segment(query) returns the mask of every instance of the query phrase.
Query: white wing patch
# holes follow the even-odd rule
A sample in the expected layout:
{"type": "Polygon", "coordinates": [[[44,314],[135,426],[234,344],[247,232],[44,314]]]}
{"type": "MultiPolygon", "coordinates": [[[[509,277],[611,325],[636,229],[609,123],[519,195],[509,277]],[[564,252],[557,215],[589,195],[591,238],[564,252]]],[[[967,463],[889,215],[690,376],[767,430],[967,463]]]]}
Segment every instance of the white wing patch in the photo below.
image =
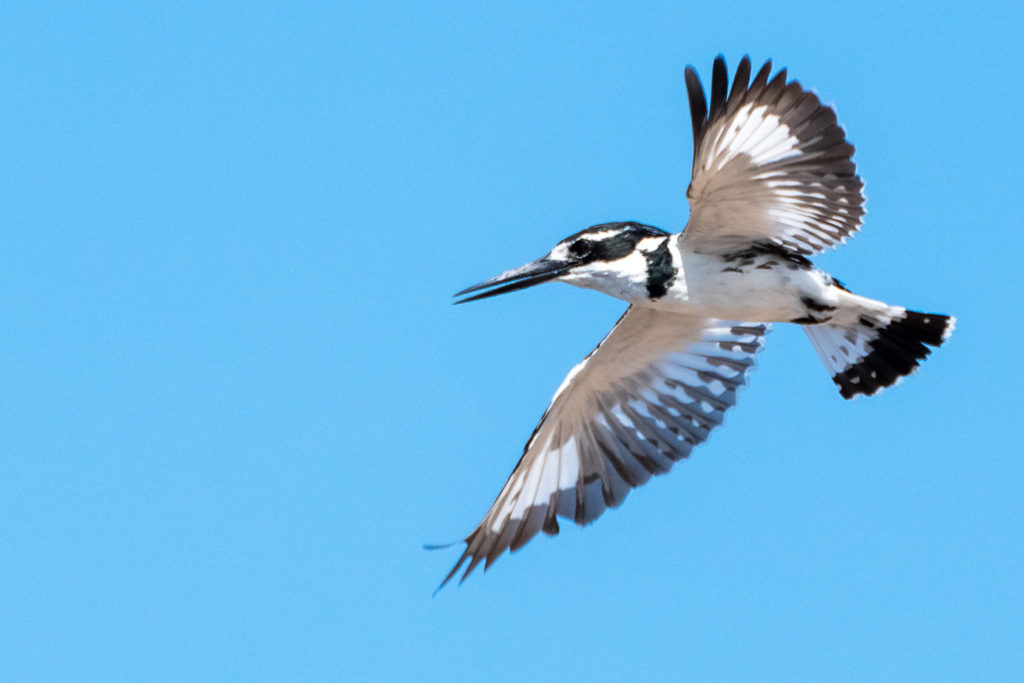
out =
{"type": "Polygon", "coordinates": [[[788,158],[798,153],[799,140],[790,133],[790,129],[782,123],[779,116],[769,113],[767,105],[745,104],[737,111],[733,125],[720,127],[709,151],[704,160],[703,171],[719,170],[730,160],[741,154],[747,155],[753,164],[766,164],[788,158]]]}
{"type": "Polygon", "coordinates": [[[761,349],[767,326],[693,317],[672,312],[631,307],[594,351],[568,374],[527,444],[521,459],[477,529],[466,540],[466,550],[445,581],[449,581],[468,559],[462,580],[483,560],[486,568],[505,550],[517,550],[539,532],[558,533],[558,516],[584,525],[622,502],[630,490],[669,470],[675,462],[685,457],[719,424],[754,363],[754,355],[761,349]]]}

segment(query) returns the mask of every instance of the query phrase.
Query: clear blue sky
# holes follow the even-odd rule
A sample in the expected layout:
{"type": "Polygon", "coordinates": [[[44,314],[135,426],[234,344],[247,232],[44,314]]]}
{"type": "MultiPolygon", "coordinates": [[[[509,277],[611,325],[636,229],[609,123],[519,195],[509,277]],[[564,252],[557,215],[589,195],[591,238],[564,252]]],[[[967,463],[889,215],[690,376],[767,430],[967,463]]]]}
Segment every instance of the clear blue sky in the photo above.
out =
{"type": "Polygon", "coordinates": [[[920,9],[880,3],[509,3],[504,9],[467,4],[334,3],[104,4],[7,2],[0,11],[0,321],[0,678],[5,680],[450,679],[1006,680],[1024,677],[1024,528],[1020,296],[1024,191],[1021,136],[1024,12],[1017,3],[930,3],[920,9]],[[838,108],[867,186],[869,215],[861,235],[818,261],[860,293],[960,318],[956,333],[915,376],[877,397],[844,402],[799,329],[777,328],[728,423],[690,458],[583,531],[570,526],[431,598],[460,551],[425,552],[422,543],[454,541],[471,531],[498,491],[556,386],[612,325],[623,303],[555,284],[468,306],[449,305],[454,291],[543,254],[560,238],[596,222],[633,219],[678,231],[684,224],[692,140],[682,70],[690,62],[706,76],[717,53],[773,60],[838,108]]]}

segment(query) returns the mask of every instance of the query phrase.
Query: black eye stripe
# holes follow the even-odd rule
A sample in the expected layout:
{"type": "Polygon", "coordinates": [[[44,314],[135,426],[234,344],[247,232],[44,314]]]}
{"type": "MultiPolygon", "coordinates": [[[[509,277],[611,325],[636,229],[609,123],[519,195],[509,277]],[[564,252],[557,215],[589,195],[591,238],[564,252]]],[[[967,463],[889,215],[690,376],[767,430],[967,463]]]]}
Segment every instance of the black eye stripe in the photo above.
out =
{"type": "Polygon", "coordinates": [[[624,235],[616,235],[597,242],[593,245],[592,252],[593,257],[598,260],[610,261],[625,257],[632,252],[640,236],[624,235]]]}
{"type": "Polygon", "coordinates": [[[601,261],[613,261],[626,257],[633,251],[640,240],[649,237],[660,237],[669,234],[657,228],[633,222],[609,223],[592,226],[571,236],[563,242],[567,243],[566,252],[570,257],[584,262],[601,261]],[[595,237],[601,235],[600,239],[595,237]]]}

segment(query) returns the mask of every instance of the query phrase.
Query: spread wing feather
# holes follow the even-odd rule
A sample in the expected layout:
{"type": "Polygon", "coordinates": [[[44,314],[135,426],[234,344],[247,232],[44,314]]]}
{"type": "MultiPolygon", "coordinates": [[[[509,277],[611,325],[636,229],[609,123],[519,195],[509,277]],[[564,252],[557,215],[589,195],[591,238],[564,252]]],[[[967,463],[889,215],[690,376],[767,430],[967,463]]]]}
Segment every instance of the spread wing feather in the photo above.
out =
{"type": "Polygon", "coordinates": [[[751,65],[748,56],[740,62],[730,91],[724,58],[715,59],[708,106],[701,81],[691,66],[685,71],[694,135],[694,164],[688,192],[691,216],[682,238],[690,249],[701,251],[729,250],[751,242],[768,241],[800,254],[812,254],[837,246],[859,229],[864,213],[863,184],[851,159],[855,148],[846,141],[843,129],[837,123],[834,111],[795,81],[787,83],[785,69],[770,78],[772,62],[766,62],[748,86],[751,65]]]}
{"type": "Polygon", "coordinates": [[[468,560],[462,581],[483,561],[487,569],[505,550],[516,551],[541,531],[551,535],[558,534],[558,516],[584,525],[621,503],[631,489],[668,470],[704,440],[734,402],[737,388],[743,384],[763,343],[767,325],[714,320],[640,307],[630,307],[601,344],[567,375],[525,447],[521,459],[478,527],[465,540],[466,550],[441,585],[447,583],[468,560]]]}

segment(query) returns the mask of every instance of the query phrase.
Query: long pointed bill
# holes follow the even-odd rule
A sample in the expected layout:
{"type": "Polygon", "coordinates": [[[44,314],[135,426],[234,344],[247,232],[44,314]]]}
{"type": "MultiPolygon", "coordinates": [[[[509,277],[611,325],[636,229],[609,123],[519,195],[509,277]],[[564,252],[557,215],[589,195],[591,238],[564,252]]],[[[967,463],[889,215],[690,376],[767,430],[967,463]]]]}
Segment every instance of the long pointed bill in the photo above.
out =
{"type": "Polygon", "coordinates": [[[458,292],[454,296],[458,297],[473,292],[486,289],[490,290],[473,296],[459,300],[453,303],[459,304],[486,298],[536,285],[556,278],[568,272],[568,264],[562,261],[553,260],[546,257],[506,272],[458,292]]]}

